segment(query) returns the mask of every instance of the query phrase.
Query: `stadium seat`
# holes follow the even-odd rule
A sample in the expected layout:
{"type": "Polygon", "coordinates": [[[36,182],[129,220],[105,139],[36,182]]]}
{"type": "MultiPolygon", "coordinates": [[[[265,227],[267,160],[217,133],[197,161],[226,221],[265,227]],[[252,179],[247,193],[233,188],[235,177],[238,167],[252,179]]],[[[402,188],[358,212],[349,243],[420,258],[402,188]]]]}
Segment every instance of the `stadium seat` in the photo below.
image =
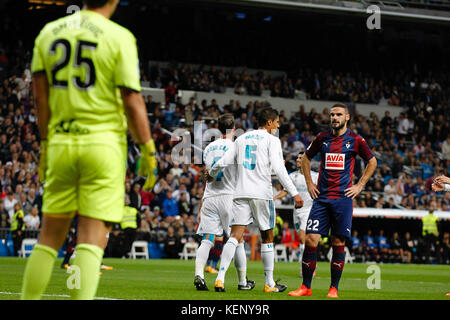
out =
{"type": "Polygon", "coordinates": [[[286,262],[288,261],[287,252],[287,247],[283,244],[276,244],[275,247],[274,254],[275,252],[274,259],[275,257],[275,262],[277,262],[282,260],[286,262]]]}
{"type": "Polygon", "coordinates": [[[148,242],[146,241],[134,241],[130,252],[130,257],[134,259],[138,256],[146,257],[144,258],[147,260],[149,259],[148,246],[148,242]],[[136,251],[137,248],[141,248],[143,250],[141,251],[136,251]]]}
{"type": "Polygon", "coordinates": [[[37,239],[31,238],[26,238],[22,240],[21,248],[18,253],[19,255],[19,257],[23,257],[26,258],[27,256],[27,254],[31,254],[32,251],[35,244],[37,244],[37,239]],[[31,245],[31,249],[30,247],[31,245]]]}
{"type": "Polygon", "coordinates": [[[289,262],[300,261],[300,253],[299,248],[294,249],[296,250],[292,250],[291,254],[289,256],[289,262]]]}
{"type": "MultiPolygon", "coordinates": [[[[353,263],[353,262],[355,258],[356,257],[352,256],[347,246],[345,246],[344,249],[346,255],[345,256],[345,263],[353,263]]],[[[331,261],[332,257],[332,249],[331,247],[327,255],[328,260],[331,261]]]]}
{"type": "Polygon", "coordinates": [[[199,247],[198,243],[191,242],[187,242],[184,246],[182,251],[183,252],[179,253],[180,259],[188,260],[189,258],[193,258],[195,259],[197,253],[198,245],[199,247]]]}

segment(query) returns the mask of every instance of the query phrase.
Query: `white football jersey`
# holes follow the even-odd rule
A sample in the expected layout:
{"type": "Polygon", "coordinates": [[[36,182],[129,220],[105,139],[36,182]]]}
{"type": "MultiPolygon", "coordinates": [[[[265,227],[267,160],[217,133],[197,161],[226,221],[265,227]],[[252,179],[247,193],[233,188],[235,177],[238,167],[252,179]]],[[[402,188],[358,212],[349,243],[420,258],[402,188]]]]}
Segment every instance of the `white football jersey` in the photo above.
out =
{"type": "Polygon", "coordinates": [[[273,170],[285,190],[287,190],[292,197],[298,194],[298,193],[285,168],[283,155],[280,140],[263,129],[248,131],[237,138],[233,147],[226,153],[224,157],[215,164],[210,172],[211,176],[215,177],[221,169],[233,164],[237,164],[237,177],[234,198],[243,198],[273,200],[273,195],[271,175],[273,170]]]}
{"type": "MultiPolygon", "coordinates": [[[[302,198],[304,202],[303,208],[304,207],[311,207],[313,203],[313,200],[310,195],[308,191],[305,178],[303,174],[298,171],[294,171],[296,172],[292,172],[289,176],[296,187],[299,194],[302,198]]],[[[319,175],[318,173],[314,171],[309,171],[311,172],[311,176],[313,183],[317,185],[317,183],[319,175]]]]}
{"type": "MultiPolygon", "coordinates": [[[[236,177],[236,165],[230,165],[219,172],[215,178],[215,180],[207,183],[204,193],[203,199],[214,196],[229,194],[231,195],[234,194],[235,185],[236,177]]],[[[203,160],[208,170],[219,160],[222,158],[226,151],[230,149],[234,144],[231,140],[227,139],[217,139],[208,145],[205,149],[203,153],[203,160]]]]}

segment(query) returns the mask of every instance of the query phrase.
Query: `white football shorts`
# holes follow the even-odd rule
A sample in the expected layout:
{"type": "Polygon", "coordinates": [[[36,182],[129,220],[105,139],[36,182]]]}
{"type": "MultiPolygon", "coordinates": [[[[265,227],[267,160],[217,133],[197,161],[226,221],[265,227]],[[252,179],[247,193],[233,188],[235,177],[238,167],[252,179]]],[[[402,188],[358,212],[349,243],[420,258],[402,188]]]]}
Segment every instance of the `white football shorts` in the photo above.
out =
{"type": "Polygon", "coordinates": [[[293,220],[295,229],[298,233],[301,230],[305,231],[306,229],[307,222],[309,215],[312,206],[306,206],[308,207],[303,207],[294,209],[293,220]]]}
{"type": "Polygon", "coordinates": [[[224,230],[229,237],[231,229],[230,222],[233,200],[233,195],[219,195],[217,196],[209,197],[203,200],[201,210],[201,216],[197,234],[203,235],[204,234],[213,234],[218,236],[222,235],[224,230]]]}
{"type": "Polygon", "coordinates": [[[275,228],[275,221],[276,217],[274,204],[272,200],[240,198],[235,198],[233,201],[231,225],[244,225],[246,226],[253,223],[258,227],[260,231],[264,231],[275,228]]]}

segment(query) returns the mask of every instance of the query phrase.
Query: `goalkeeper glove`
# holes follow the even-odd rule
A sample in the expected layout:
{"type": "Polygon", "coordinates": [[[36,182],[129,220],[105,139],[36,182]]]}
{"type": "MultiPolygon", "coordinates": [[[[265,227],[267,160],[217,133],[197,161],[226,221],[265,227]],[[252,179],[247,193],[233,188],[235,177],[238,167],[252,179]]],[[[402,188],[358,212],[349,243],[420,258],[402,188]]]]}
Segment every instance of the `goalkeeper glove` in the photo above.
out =
{"type": "Polygon", "coordinates": [[[152,139],[144,144],[140,144],[141,155],[141,159],[140,163],[139,174],[143,176],[147,176],[146,182],[143,187],[144,190],[148,190],[152,189],[156,182],[157,178],[157,162],[155,154],[156,153],[156,149],[154,141],[152,139]]]}
{"type": "Polygon", "coordinates": [[[40,152],[39,169],[38,173],[39,175],[39,180],[42,184],[45,180],[45,174],[47,167],[47,140],[41,140],[40,145],[40,152]]]}

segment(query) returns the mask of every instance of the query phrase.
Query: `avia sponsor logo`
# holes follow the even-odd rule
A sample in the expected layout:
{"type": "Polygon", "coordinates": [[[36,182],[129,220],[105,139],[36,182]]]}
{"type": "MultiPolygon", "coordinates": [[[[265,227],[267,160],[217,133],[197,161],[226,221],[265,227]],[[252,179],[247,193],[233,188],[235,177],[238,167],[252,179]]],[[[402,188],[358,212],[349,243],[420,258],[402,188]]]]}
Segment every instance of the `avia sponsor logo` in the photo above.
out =
{"type": "Polygon", "coordinates": [[[344,170],[345,168],[345,154],[335,153],[326,153],[325,158],[325,169],[338,170],[344,170]]]}

